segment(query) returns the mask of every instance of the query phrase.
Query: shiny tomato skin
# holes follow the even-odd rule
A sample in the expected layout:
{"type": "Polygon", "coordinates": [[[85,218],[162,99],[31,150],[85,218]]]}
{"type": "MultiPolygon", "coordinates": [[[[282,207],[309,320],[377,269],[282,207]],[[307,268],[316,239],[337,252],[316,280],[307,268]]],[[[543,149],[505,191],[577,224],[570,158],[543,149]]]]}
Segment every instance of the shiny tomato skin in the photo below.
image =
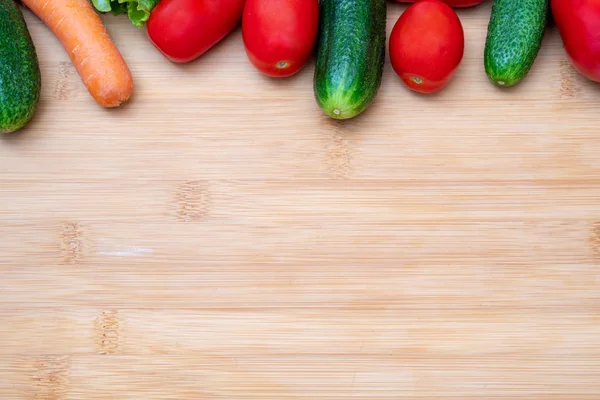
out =
{"type": "MultiPolygon", "coordinates": [[[[486,0],[441,0],[452,7],[457,8],[462,8],[471,7],[477,5],[481,3],[486,0]]],[[[397,2],[404,3],[413,3],[419,0],[396,0],[397,2]]]]}
{"type": "Polygon", "coordinates": [[[315,44],[318,32],[319,20],[319,7],[318,0],[246,0],[242,21],[242,33],[247,55],[252,64],[260,71],[269,77],[289,77],[299,72],[309,59],[315,44]]]}
{"type": "Polygon", "coordinates": [[[152,43],[169,59],[174,62],[183,63],[192,61],[199,57],[230,33],[234,29],[241,19],[244,4],[244,0],[162,0],[152,12],[147,24],[147,32],[152,43]]]}
{"type": "Polygon", "coordinates": [[[600,82],[600,0],[551,0],[551,7],[556,25],[559,31],[567,54],[571,62],[577,71],[587,78],[593,81],[600,82]]]}
{"type": "Polygon", "coordinates": [[[423,93],[432,93],[441,90],[449,81],[462,60],[464,53],[464,33],[462,25],[458,17],[451,7],[438,0],[422,0],[408,7],[397,21],[391,33],[389,44],[389,51],[391,63],[395,71],[403,81],[407,87],[415,91],[423,93]]]}

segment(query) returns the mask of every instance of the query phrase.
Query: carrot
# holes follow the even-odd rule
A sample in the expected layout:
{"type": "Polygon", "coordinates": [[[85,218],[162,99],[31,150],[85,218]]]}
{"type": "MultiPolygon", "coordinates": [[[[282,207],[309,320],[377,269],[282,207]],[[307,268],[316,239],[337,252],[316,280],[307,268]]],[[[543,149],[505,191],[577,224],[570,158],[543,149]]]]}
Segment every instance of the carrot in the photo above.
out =
{"type": "Polygon", "coordinates": [[[83,82],[94,99],[101,105],[105,107],[116,107],[127,101],[131,95],[133,88],[133,82],[130,70],[109,36],[104,24],[89,0],[22,0],[23,4],[42,20],[58,39],[68,53],[83,82]]]}

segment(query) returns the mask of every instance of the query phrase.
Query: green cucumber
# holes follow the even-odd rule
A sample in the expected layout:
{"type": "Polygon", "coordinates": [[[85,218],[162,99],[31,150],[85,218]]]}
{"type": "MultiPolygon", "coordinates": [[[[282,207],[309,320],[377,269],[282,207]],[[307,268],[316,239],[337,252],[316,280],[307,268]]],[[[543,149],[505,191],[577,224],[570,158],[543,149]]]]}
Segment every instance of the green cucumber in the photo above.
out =
{"type": "Polygon", "coordinates": [[[0,0],[0,133],[9,133],[20,129],[28,123],[35,113],[39,101],[41,86],[41,76],[36,51],[21,11],[14,0],[0,0]]]}
{"type": "Polygon", "coordinates": [[[386,0],[321,0],[321,30],[318,42],[317,57],[314,80],[314,89],[317,102],[326,114],[336,119],[346,119],[355,117],[366,109],[373,101],[381,84],[385,53],[386,31],[386,0]]]}
{"type": "Polygon", "coordinates": [[[548,18],[549,8],[548,0],[495,0],[492,8],[485,48],[484,59],[486,74],[493,83],[499,86],[509,87],[517,84],[525,77],[531,68],[540,49],[548,18]]]}

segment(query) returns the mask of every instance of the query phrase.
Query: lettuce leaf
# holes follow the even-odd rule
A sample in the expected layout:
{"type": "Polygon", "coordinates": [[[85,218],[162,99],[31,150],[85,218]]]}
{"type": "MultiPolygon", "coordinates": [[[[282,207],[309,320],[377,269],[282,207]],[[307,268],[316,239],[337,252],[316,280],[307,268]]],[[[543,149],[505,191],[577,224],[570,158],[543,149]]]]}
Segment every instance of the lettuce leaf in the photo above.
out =
{"type": "Polygon", "coordinates": [[[97,10],[104,13],[109,12],[115,15],[127,14],[132,23],[139,28],[142,28],[145,24],[154,8],[158,4],[160,0],[91,0],[92,3],[97,10]]]}

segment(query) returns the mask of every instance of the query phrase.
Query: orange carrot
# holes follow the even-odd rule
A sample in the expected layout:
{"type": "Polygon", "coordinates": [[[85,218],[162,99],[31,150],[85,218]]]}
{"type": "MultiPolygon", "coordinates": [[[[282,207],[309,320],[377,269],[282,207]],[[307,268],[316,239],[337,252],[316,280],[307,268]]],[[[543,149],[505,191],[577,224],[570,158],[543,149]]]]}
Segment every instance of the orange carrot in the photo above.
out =
{"type": "Polygon", "coordinates": [[[104,107],[116,107],[127,101],[131,95],[133,88],[133,83],[130,71],[120,53],[111,40],[105,27],[89,0],[22,0],[22,3],[41,19],[59,40],[68,53],[86,87],[95,100],[104,107]]]}

